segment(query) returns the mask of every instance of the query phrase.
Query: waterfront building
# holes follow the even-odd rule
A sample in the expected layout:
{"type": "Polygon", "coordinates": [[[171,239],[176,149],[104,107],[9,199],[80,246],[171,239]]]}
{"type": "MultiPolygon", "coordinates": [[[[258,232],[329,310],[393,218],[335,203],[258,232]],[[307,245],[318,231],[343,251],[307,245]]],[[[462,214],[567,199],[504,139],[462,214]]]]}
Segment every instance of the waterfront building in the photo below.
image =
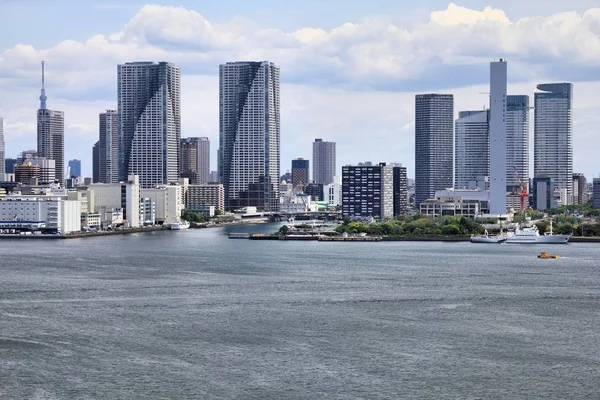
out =
{"type": "Polygon", "coordinates": [[[180,141],[181,162],[180,171],[180,177],[188,178],[191,184],[206,184],[210,179],[210,140],[206,137],[192,137],[188,138],[182,138],[180,141]]]}
{"type": "Polygon", "coordinates": [[[422,201],[433,198],[436,190],[442,190],[453,186],[453,174],[454,102],[452,94],[422,94],[416,96],[415,101],[415,201],[417,209],[422,201]]]}
{"type": "MultiPolygon", "coordinates": [[[[99,141],[94,144],[92,151],[92,180],[91,178],[92,183],[99,183],[100,181],[100,143],[99,141]]],[[[102,182],[105,183],[107,182],[102,182]]]]}
{"type": "Polygon", "coordinates": [[[214,207],[214,209],[223,212],[225,211],[225,195],[224,186],[221,184],[207,184],[203,185],[189,185],[187,193],[185,208],[187,210],[203,213],[210,207],[214,207]]]}
{"type": "Polygon", "coordinates": [[[279,207],[280,145],[280,68],[270,62],[230,62],[220,65],[219,81],[220,89],[220,104],[219,168],[220,182],[225,186],[225,208],[230,210],[252,206],[264,211],[277,211],[279,207]]]}
{"type": "MultiPolygon", "coordinates": [[[[506,150],[507,156],[506,169],[507,192],[515,194],[519,194],[521,181],[528,187],[529,185],[529,117],[530,111],[529,96],[523,95],[507,95],[506,118],[507,129],[506,150]]],[[[520,206],[519,204],[515,209],[517,210],[520,206]]]]}
{"type": "Polygon", "coordinates": [[[4,174],[8,172],[6,171],[5,166],[5,145],[4,136],[3,123],[3,119],[4,118],[0,117],[0,174],[4,174]]]}
{"type": "Polygon", "coordinates": [[[313,143],[313,182],[316,183],[326,185],[333,183],[333,179],[336,174],[336,143],[334,142],[323,141],[323,139],[317,138],[313,143]]]}
{"type": "Polygon", "coordinates": [[[143,198],[150,198],[154,202],[155,208],[155,222],[161,224],[167,224],[180,221],[185,205],[185,190],[183,185],[177,184],[159,185],[154,188],[144,188],[140,189],[140,196],[143,198]]]}
{"type": "Polygon", "coordinates": [[[168,62],[130,62],[118,66],[118,103],[120,147],[119,152],[119,175],[121,180],[125,180],[130,174],[139,176],[140,187],[147,188],[178,181],[179,174],[180,142],[181,133],[180,68],[168,62]]]}
{"type": "Polygon", "coordinates": [[[48,196],[40,195],[36,196],[14,195],[0,197],[0,229],[14,228],[19,227],[42,227],[46,230],[52,230],[64,234],[72,232],[77,232],[81,230],[81,203],[77,201],[65,200],[57,196],[48,196]]]}
{"type": "Polygon", "coordinates": [[[310,183],[304,187],[304,194],[311,196],[314,202],[315,201],[324,201],[324,185],[322,184],[314,183],[310,183]]]}
{"type": "Polygon", "coordinates": [[[393,166],[382,163],[378,165],[369,165],[347,166],[342,167],[342,213],[345,218],[359,218],[392,219],[394,215],[393,166]]]}
{"type": "Polygon", "coordinates": [[[68,164],[69,172],[70,172],[68,178],[74,177],[75,178],[81,177],[81,161],[76,159],[72,159],[74,160],[69,160],[68,164]]]}
{"type": "Polygon", "coordinates": [[[490,63],[490,107],[489,122],[490,138],[489,165],[490,187],[490,214],[504,215],[507,211],[507,126],[506,118],[507,98],[507,62],[501,58],[499,61],[490,63]]]}
{"type": "Polygon", "coordinates": [[[452,195],[450,196],[442,196],[426,200],[421,203],[419,210],[422,215],[438,218],[444,216],[462,216],[474,219],[478,216],[484,214],[488,214],[482,201],[476,200],[466,199],[458,195],[452,195]]]}
{"type": "Polygon", "coordinates": [[[393,209],[394,217],[397,218],[408,214],[409,209],[408,204],[407,175],[407,169],[400,164],[392,163],[393,171],[393,194],[394,202],[393,209]]]}
{"type": "Polygon", "coordinates": [[[42,60],[42,85],[40,99],[40,107],[37,112],[37,156],[45,158],[49,160],[53,160],[55,164],[55,174],[53,179],[64,185],[65,160],[64,162],[64,112],[47,109],[46,103],[47,99],[45,92],[44,63],[42,60]]]}
{"type": "Polygon", "coordinates": [[[99,114],[98,169],[98,182],[107,183],[119,183],[119,131],[120,127],[118,111],[109,109],[99,114]]]}
{"type": "Polygon", "coordinates": [[[536,86],[539,91],[535,93],[534,126],[534,177],[545,176],[552,178],[553,190],[566,189],[567,197],[565,205],[572,204],[573,198],[573,85],[569,83],[549,83],[536,86]]]}
{"type": "Polygon", "coordinates": [[[117,183],[94,183],[88,186],[93,193],[94,212],[100,213],[103,219],[103,225],[105,222],[109,225],[113,223],[114,213],[122,212],[123,218],[123,223],[130,227],[137,227],[141,226],[139,206],[140,208],[140,187],[139,178],[135,175],[131,175],[126,181],[117,183]],[[106,216],[110,216],[110,221],[106,216]]]}
{"type": "Polygon", "coordinates": [[[306,186],[310,183],[309,178],[309,161],[302,158],[292,160],[292,167],[291,171],[292,177],[292,184],[295,191],[303,192],[306,186]]]}
{"type": "Polygon", "coordinates": [[[152,198],[142,197],[140,200],[140,221],[143,226],[149,225],[156,225],[156,209],[155,204],[152,198]]]}
{"type": "Polygon", "coordinates": [[[324,185],[323,190],[324,197],[323,201],[326,201],[330,205],[341,206],[342,190],[342,183],[341,176],[334,176],[333,183],[328,185],[324,185]]]}
{"type": "Polygon", "coordinates": [[[600,209],[600,178],[593,178],[592,200],[592,204],[593,208],[598,209],[600,209]]]}
{"type": "Polygon", "coordinates": [[[488,118],[489,118],[489,111],[485,110],[480,110],[476,111],[463,111],[459,112],[459,117],[455,122],[455,169],[454,188],[461,189],[469,188],[475,182],[483,177],[489,176],[490,138],[488,118]]]}
{"type": "Polygon", "coordinates": [[[588,184],[585,176],[581,173],[573,173],[573,204],[578,205],[583,205],[588,202],[589,198],[588,197],[588,190],[587,188],[588,184]]]}

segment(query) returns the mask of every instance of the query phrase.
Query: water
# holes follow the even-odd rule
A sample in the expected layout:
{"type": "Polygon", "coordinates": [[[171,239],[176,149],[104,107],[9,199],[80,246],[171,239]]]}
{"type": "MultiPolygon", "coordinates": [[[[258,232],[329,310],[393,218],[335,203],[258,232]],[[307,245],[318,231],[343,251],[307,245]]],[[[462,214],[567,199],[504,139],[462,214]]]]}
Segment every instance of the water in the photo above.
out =
{"type": "MultiPolygon", "coordinates": [[[[338,243],[229,240],[226,232],[248,230],[248,226],[223,229],[188,230],[58,241],[0,240],[0,399],[124,398],[289,399],[502,398],[596,398],[600,392],[600,245],[575,244],[540,247],[521,245],[474,245],[467,243],[338,243]],[[543,249],[561,254],[560,260],[538,260],[535,255],[543,249]]],[[[276,231],[277,225],[252,226],[251,231],[276,231]]]]}

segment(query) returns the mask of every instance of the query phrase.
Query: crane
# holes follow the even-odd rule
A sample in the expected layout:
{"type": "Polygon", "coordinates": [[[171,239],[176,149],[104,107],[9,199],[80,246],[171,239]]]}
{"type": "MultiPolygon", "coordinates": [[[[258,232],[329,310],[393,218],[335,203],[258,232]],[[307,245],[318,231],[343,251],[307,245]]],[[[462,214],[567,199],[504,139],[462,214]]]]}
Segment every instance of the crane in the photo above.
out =
{"type": "Polygon", "coordinates": [[[520,196],[520,211],[522,214],[525,210],[525,202],[529,195],[528,192],[526,183],[522,181],[522,180],[519,175],[518,171],[516,167],[513,167],[518,184],[519,182],[520,190],[519,194],[520,196]]]}

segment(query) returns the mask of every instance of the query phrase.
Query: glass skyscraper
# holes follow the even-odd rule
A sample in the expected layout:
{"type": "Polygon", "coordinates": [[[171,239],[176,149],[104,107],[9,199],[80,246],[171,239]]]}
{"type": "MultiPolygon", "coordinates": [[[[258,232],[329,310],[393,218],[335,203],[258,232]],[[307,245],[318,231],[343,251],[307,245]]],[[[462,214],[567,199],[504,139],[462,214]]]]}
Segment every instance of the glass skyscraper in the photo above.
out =
{"type": "Polygon", "coordinates": [[[423,94],[416,96],[415,101],[415,205],[418,210],[421,202],[434,197],[436,190],[444,190],[453,186],[453,152],[454,120],[454,103],[452,94],[423,94]]]}
{"type": "Polygon", "coordinates": [[[463,189],[470,188],[471,184],[483,178],[489,176],[489,152],[490,148],[489,135],[489,111],[485,110],[480,110],[476,111],[463,111],[459,112],[459,117],[455,123],[455,174],[454,187],[457,189],[463,189]]]}
{"type": "Polygon", "coordinates": [[[573,85],[569,83],[550,83],[537,85],[537,89],[541,91],[535,93],[534,129],[534,177],[545,176],[552,178],[553,190],[566,192],[566,197],[561,195],[563,203],[571,204],[573,195],[573,85]]]}
{"type": "Polygon", "coordinates": [[[334,177],[336,174],[336,143],[334,142],[323,141],[322,139],[316,139],[313,143],[313,182],[319,184],[327,185],[334,182],[334,177]]]}
{"type": "Polygon", "coordinates": [[[229,210],[250,206],[266,211],[279,211],[280,143],[280,70],[278,66],[266,61],[261,62],[230,62],[220,65],[219,82],[220,93],[219,112],[219,156],[218,165],[220,182],[225,186],[225,207],[229,210]]]}

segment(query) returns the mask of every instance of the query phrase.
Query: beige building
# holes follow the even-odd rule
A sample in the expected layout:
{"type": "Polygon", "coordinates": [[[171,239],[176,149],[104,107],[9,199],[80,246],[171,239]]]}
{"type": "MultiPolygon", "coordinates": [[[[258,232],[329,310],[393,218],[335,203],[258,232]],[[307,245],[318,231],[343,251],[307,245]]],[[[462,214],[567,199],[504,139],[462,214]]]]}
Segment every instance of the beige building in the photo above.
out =
{"type": "Polygon", "coordinates": [[[91,184],[88,188],[93,194],[93,211],[102,215],[110,213],[114,210],[122,209],[124,220],[127,226],[133,227],[137,227],[141,226],[140,217],[140,187],[139,180],[137,175],[130,175],[127,182],[114,183],[110,184],[98,183],[91,184]]]}

